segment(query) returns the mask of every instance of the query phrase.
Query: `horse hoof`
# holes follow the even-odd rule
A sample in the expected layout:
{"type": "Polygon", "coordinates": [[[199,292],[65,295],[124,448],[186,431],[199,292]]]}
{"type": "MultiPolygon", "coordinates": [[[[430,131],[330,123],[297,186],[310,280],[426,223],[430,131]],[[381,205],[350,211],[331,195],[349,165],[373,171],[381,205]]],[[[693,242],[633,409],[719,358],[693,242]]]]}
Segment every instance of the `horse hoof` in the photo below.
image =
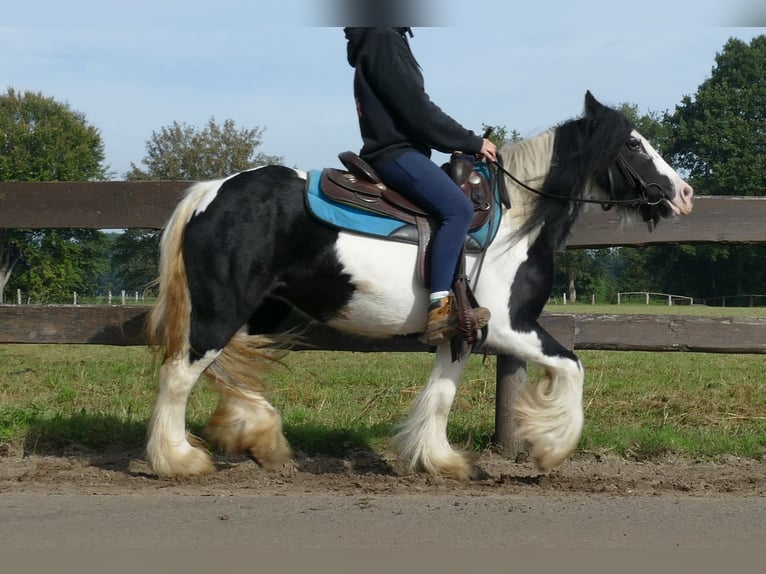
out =
{"type": "Polygon", "coordinates": [[[211,458],[208,452],[204,448],[191,447],[182,455],[167,456],[163,457],[157,456],[147,455],[148,461],[153,471],[161,478],[182,478],[198,476],[212,473],[215,469],[211,458]]]}

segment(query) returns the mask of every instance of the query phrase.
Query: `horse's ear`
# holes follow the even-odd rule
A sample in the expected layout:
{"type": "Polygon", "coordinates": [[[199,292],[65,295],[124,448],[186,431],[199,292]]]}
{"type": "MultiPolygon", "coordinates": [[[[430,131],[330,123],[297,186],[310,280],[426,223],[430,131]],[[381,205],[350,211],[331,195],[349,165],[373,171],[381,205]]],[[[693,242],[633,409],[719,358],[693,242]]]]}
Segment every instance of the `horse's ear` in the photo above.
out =
{"type": "Polygon", "coordinates": [[[593,95],[588,89],[585,96],[585,111],[586,115],[593,115],[599,111],[603,106],[593,95]]]}

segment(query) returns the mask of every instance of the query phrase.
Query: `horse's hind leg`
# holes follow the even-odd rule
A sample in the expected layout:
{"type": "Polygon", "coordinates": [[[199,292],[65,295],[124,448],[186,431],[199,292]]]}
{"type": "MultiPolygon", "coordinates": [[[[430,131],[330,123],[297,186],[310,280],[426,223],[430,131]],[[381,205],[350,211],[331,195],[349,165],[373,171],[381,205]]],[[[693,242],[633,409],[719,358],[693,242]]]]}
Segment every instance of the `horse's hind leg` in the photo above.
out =
{"type": "Polygon", "coordinates": [[[209,453],[200,446],[194,446],[190,443],[185,426],[185,411],[188,397],[202,372],[215,360],[217,353],[211,352],[192,363],[187,356],[177,359],[167,359],[159,371],[159,389],[149,425],[146,453],[148,461],[153,469],[159,476],[170,477],[193,476],[212,472],[214,468],[209,453]]]}
{"type": "Polygon", "coordinates": [[[215,390],[220,394],[218,407],[208,421],[204,431],[205,437],[219,450],[229,453],[247,453],[263,466],[274,467],[288,461],[292,454],[289,444],[283,433],[281,416],[263,395],[264,385],[257,373],[273,360],[258,350],[270,342],[267,338],[250,336],[240,331],[231,340],[209,371],[215,390]]]}
{"type": "Polygon", "coordinates": [[[455,451],[448,442],[446,429],[451,408],[457,389],[457,385],[467,358],[453,362],[451,358],[450,344],[438,346],[435,364],[427,384],[415,400],[410,415],[400,427],[394,439],[394,446],[401,458],[407,462],[411,471],[421,471],[434,475],[440,475],[461,480],[467,480],[472,475],[472,463],[467,454],[455,451]]]}
{"type": "Polygon", "coordinates": [[[282,430],[282,420],[280,414],[263,396],[260,392],[242,388],[234,388],[219,386],[220,399],[217,408],[208,421],[204,431],[205,436],[216,449],[229,453],[247,453],[262,466],[269,468],[278,466],[288,461],[291,457],[291,450],[282,430]]]}

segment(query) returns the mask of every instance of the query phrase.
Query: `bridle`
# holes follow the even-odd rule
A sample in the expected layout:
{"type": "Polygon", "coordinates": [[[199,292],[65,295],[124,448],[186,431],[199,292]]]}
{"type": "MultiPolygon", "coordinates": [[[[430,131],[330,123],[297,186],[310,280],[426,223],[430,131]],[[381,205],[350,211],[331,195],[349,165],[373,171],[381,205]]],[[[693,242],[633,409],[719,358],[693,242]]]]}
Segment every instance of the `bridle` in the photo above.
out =
{"type": "Polygon", "coordinates": [[[647,183],[642,177],[625,158],[623,154],[618,152],[614,165],[609,167],[607,174],[608,178],[610,199],[597,199],[578,197],[564,197],[548,193],[530,186],[505,169],[499,156],[500,161],[490,161],[494,166],[519,186],[539,196],[566,202],[598,204],[605,210],[618,206],[634,207],[659,205],[662,201],[668,199],[666,193],[658,183],[647,183]],[[616,169],[624,179],[637,192],[637,197],[623,200],[615,199],[614,186],[614,169],[616,169]]]}

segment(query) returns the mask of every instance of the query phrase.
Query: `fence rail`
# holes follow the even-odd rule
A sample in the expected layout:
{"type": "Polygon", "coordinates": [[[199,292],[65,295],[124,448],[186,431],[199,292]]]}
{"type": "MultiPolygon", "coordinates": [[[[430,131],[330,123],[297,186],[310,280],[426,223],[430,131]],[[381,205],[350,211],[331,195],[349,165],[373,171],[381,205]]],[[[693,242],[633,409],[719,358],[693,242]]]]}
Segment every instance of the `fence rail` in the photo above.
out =
{"type": "MultiPolygon", "coordinates": [[[[650,351],[679,351],[717,353],[766,353],[766,318],[702,317],[680,315],[622,314],[588,314],[544,313],[540,324],[569,349],[584,350],[650,351]]],[[[145,345],[142,329],[149,306],[134,305],[124,306],[90,305],[81,306],[0,305],[0,343],[25,343],[52,344],[56,343],[130,346],[145,345]]],[[[430,348],[420,343],[413,337],[398,337],[378,339],[347,335],[310,320],[295,311],[273,332],[292,330],[301,334],[294,350],[336,350],[360,352],[428,352],[430,348]]]]}
{"type": "MultiPolygon", "coordinates": [[[[161,228],[190,182],[0,182],[0,228],[161,228]]],[[[766,319],[719,318],[643,315],[586,315],[546,314],[540,320],[562,344],[575,349],[608,349],[628,351],[687,351],[729,353],[766,353],[766,319]]],[[[693,214],[687,217],[663,221],[651,235],[641,223],[623,227],[614,211],[588,210],[580,217],[567,244],[567,248],[591,248],[611,246],[635,246],[670,243],[766,243],[766,197],[701,197],[696,199],[693,214]]],[[[119,345],[143,345],[142,326],[148,308],[139,306],[0,306],[0,343],[77,343],[119,345]]],[[[302,348],[362,351],[424,351],[429,350],[414,339],[404,337],[382,340],[348,337],[322,326],[305,322],[302,317],[292,317],[305,328],[302,348]]],[[[497,362],[496,444],[507,451],[516,450],[519,446],[514,439],[511,403],[518,389],[526,383],[525,364],[516,358],[500,355],[497,362]]]]}
{"type": "MultiPolygon", "coordinates": [[[[107,229],[132,228],[161,228],[190,182],[176,181],[148,182],[114,182],[0,182],[0,228],[84,228],[107,229]]],[[[626,227],[618,221],[616,210],[604,212],[598,207],[587,210],[579,219],[568,242],[569,248],[582,248],[630,245],[634,246],[667,243],[766,243],[766,197],[696,197],[694,211],[690,216],[664,221],[650,234],[641,222],[626,227]]]]}

